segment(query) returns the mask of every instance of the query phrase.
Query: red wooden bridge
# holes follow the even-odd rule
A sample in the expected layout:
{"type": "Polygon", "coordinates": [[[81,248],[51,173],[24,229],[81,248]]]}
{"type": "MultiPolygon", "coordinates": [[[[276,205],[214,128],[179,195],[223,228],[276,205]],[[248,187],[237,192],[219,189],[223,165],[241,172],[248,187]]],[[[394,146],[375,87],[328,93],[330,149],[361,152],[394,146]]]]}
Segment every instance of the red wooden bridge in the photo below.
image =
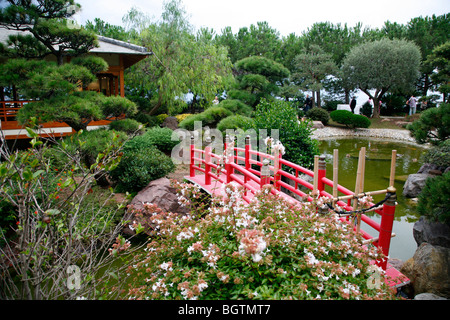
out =
{"type": "MultiPolygon", "coordinates": [[[[236,147],[227,134],[224,145],[224,154],[219,155],[212,152],[211,140],[207,138],[205,148],[195,148],[194,137],[191,137],[190,156],[190,175],[185,177],[189,181],[198,185],[211,194],[220,194],[220,186],[234,181],[245,188],[244,200],[248,203],[259,189],[264,185],[269,184],[273,185],[272,193],[277,194],[291,202],[312,201],[312,195],[329,197],[333,204],[338,205],[347,212],[352,211],[356,208],[358,198],[369,195],[386,194],[385,202],[373,210],[382,217],[379,224],[366,215],[360,212],[352,222],[350,213],[339,217],[342,221],[354,226],[354,231],[361,233],[365,240],[364,245],[371,244],[377,246],[387,258],[389,251],[391,238],[396,235],[392,233],[395,212],[396,200],[396,189],[392,187],[395,171],[395,165],[391,165],[391,174],[390,187],[385,190],[362,192],[363,188],[365,149],[360,152],[360,157],[355,192],[337,184],[337,150],[335,150],[333,180],[326,178],[326,165],[324,156],[315,156],[314,172],[284,159],[279,151],[269,155],[252,149],[250,143],[250,137],[246,137],[244,148],[236,147]],[[372,236],[362,228],[371,228],[378,236],[372,236]],[[312,178],[313,183],[308,182],[301,178],[302,174],[312,178]],[[333,195],[325,191],[326,186],[333,188],[333,195]],[[219,164],[226,158],[224,165],[219,164]]],[[[390,286],[400,287],[409,283],[409,279],[388,263],[387,259],[374,262],[386,271],[387,280],[390,286]]],[[[328,213],[329,207],[317,208],[324,213],[328,213]]],[[[393,150],[393,163],[397,151],[393,150]]]]}

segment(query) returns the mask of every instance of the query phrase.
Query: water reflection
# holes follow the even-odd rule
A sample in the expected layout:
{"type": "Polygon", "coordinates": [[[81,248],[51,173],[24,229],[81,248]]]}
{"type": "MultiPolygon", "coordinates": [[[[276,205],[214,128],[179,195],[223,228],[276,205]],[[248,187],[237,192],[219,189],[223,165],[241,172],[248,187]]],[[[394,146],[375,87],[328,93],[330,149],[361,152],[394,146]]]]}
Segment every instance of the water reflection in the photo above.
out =
{"type": "MultiPolygon", "coordinates": [[[[419,160],[425,149],[419,146],[413,144],[394,142],[370,138],[362,138],[358,139],[349,139],[327,140],[320,141],[319,147],[322,154],[325,154],[327,163],[327,178],[332,179],[333,175],[333,149],[339,149],[339,174],[338,178],[339,184],[351,190],[355,189],[356,178],[359,152],[362,147],[366,147],[366,157],[364,187],[365,192],[386,189],[389,183],[392,150],[397,150],[396,168],[395,181],[394,186],[397,190],[397,200],[398,204],[395,217],[394,232],[398,235],[392,239],[390,254],[391,257],[406,260],[412,257],[416,248],[416,244],[413,238],[412,229],[414,222],[418,220],[418,216],[414,207],[416,206],[402,196],[403,186],[408,175],[417,172],[421,165],[419,160]]],[[[371,216],[375,221],[379,221],[378,215],[372,212],[371,216]]],[[[383,195],[373,197],[376,202],[383,199],[383,195]]],[[[326,191],[332,192],[331,188],[326,191]]]]}

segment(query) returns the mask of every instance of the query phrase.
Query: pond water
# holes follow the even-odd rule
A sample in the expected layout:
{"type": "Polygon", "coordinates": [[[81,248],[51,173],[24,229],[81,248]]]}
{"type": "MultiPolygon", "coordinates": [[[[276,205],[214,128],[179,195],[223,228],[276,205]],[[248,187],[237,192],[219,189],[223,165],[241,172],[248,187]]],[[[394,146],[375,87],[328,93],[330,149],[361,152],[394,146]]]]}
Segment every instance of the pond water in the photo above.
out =
{"type": "MultiPolygon", "coordinates": [[[[326,155],[327,163],[327,178],[333,179],[333,149],[339,149],[339,173],[338,180],[339,184],[354,191],[357,171],[359,151],[362,147],[366,147],[366,154],[364,192],[387,189],[389,182],[392,150],[397,150],[396,175],[394,186],[397,190],[397,199],[398,205],[396,209],[393,231],[396,235],[392,240],[389,254],[390,258],[396,258],[405,261],[413,256],[417,246],[413,236],[413,226],[419,217],[416,211],[416,207],[409,199],[402,197],[403,186],[408,175],[417,172],[421,166],[420,158],[425,148],[413,144],[369,138],[325,140],[319,141],[320,153],[326,155]]],[[[381,219],[378,214],[372,212],[366,214],[379,223],[381,219]]],[[[362,228],[373,236],[377,236],[377,232],[370,228],[362,228]]],[[[373,196],[375,202],[384,199],[384,195],[373,196]]],[[[330,188],[325,191],[332,193],[332,189],[330,188]]]]}

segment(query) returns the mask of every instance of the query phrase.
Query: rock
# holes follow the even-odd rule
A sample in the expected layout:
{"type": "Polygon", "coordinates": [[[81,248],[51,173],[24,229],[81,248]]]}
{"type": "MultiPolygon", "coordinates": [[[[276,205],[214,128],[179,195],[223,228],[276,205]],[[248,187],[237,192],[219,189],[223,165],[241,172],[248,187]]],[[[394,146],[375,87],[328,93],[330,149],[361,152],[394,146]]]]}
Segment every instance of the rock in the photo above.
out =
{"type": "Polygon", "coordinates": [[[176,130],[178,127],[178,119],[177,121],[176,117],[167,117],[160,126],[165,127],[172,129],[172,130],[176,130]]]}
{"type": "Polygon", "coordinates": [[[445,169],[445,167],[438,166],[434,164],[424,163],[426,164],[423,164],[417,173],[422,174],[442,174],[442,173],[445,169]]]}
{"type": "Polygon", "coordinates": [[[325,127],[321,121],[313,121],[313,125],[312,128],[321,129],[323,129],[325,127]]]}
{"type": "Polygon", "coordinates": [[[179,213],[183,214],[188,212],[189,208],[179,205],[175,189],[170,186],[170,180],[166,178],[160,178],[149,183],[149,185],[139,192],[134,198],[131,202],[130,205],[137,209],[142,209],[144,203],[151,203],[156,205],[164,211],[168,212],[179,213]]]}
{"type": "Polygon", "coordinates": [[[414,300],[448,300],[444,298],[431,293],[423,293],[416,295],[414,298],[414,300]]]}
{"type": "Polygon", "coordinates": [[[413,257],[404,263],[400,271],[406,275],[410,279],[414,289],[415,294],[426,293],[432,293],[445,298],[450,298],[450,249],[438,246],[434,246],[428,243],[423,242],[416,251],[413,257]]]}
{"type": "Polygon", "coordinates": [[[413,174],[409,175],[407,180],[403,188],[403,196],[406,197],[412,198],[417,197],[422,190],[428,177],[434,177],[434,175],[431,175],[427,173],[416,173],[418,174],[413,174]]]}
{"type": "Polygon", "coordinates": [[[450,248],[450,227],[446,224],[438,222],[433,222],[429,220],[422,216],[413,226],[413,235],[416,242],[419,247],[424,241],[430,244],[448,248],[450,248]]]}

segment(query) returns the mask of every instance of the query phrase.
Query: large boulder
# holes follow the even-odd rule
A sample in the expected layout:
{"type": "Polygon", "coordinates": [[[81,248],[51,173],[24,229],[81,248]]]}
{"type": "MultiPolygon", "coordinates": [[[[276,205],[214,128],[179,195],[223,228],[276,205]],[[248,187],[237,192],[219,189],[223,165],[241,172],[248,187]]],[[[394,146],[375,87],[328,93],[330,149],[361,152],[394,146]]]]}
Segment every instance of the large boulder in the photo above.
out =
{"type": "Polygon", "coordinates": [[[422,190],[425,185],[426,181],[428,177],[434,177],[434,175],[431,175],[427,173],[417,173],[415,174],[410,174],[403,188],[403,196],[406,197],[413,198],[417,197],[422,190]]]}
{"type": "Polygon", "coordinates": [[[400,271],[406,275],[410,279],[416,295],[422,293],[432,293],[441,297],[450,298],[450,249],[423,242],[416,251],[413,257],[404,263],[400,271]]]}
{"type": "Polygon", "coordinates": [[[448,248],[450,248],[450,226],[439,222],[433,222],[429,220],[422,216],[414,225],[413,230],[413,235],[416,242],[419,247],[424,241],[430,244],[448,248]]]}
{"type": "Polygon", "coordinates": [[[142,190],[134,197],[130,204],[133,208],[138,209],[143,209],[143,204],[150,203],[156,205],[164,211],[169,212],[184,214],[189,212],[189,208],[178,203],[178,199],[175,188],[172,187],[169,179],[164,177],[151,182],[142,190]]]}
{"type": "Polygon", "coordinates": [[[176,117],[168,117],[167,116],[161,125],[161,127],[165,127],[169,128],[173,130],[176,130],[178,127],[178,121],[176,117]]]}

